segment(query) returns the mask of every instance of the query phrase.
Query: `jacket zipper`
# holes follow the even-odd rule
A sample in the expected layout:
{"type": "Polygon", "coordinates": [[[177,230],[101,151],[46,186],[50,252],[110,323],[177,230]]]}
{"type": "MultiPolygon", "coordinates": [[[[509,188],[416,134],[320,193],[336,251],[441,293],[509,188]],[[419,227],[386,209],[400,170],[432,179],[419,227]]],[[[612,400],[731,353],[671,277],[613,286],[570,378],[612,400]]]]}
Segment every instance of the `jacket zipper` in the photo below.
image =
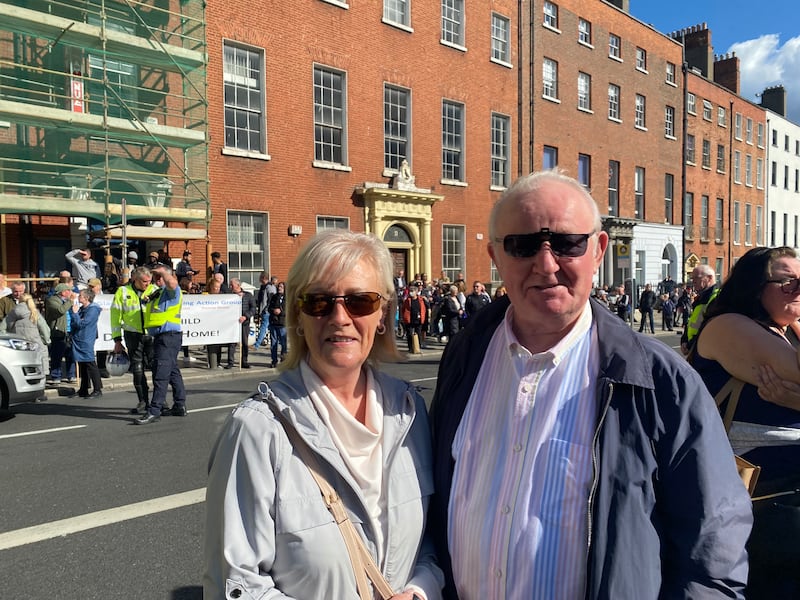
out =
{"type": "Polygon", "coordinates": [[[591,547],[592,540],[593,508],[599,478],[598,467],[598,438],[608,411],[614,390],[614,383],[606,383],[607,395],[593,438],[592,449],[592,466],[593,470],[592,481],[587,506],[587,565],[588,563],[585,597],[589,599],[590,583],[591,578],[595,575],[591,572],[592,564],[589,560],[589,554],[591,547]]]}

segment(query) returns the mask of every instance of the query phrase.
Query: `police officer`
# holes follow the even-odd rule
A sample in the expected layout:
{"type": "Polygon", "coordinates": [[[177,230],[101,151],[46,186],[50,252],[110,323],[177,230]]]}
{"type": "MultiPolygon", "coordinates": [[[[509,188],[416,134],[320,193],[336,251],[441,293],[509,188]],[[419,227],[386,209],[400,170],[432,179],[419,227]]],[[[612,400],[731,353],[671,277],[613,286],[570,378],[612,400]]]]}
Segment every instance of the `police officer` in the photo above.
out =
{"type": "Polygon", "coordinates": [[[148,412],[133,422],[139,425],[148,425],[160,420],[166,397],[168,385],[172,387],[173,397],[173,405],[170,413],[174,416],[186,416],[186,391],[178,363],[178,356],[182,343],[181,321],[182,291],[172,268],[167,265],[160,265],[152,270],[153,281],[159,288],[152,297],[141,297],[145,304],[144,312],[145,334],[153,336],[153,393],[148,412]]]}
{"type": "Polygon", "coordinates": [[[131,364],[134,386],[139,401],[136,408],[131,409],[131,414],[146,413],[149,406],[149,390],[145,369],[151,366],[153,359],[153,338],[144,334],[144,299],[152,296],[160,289],[151,283],[152,277],[151,271],[146,267],[142,266],[134,269],[128,284],[119,287],[115,293],[110,309],[110,321],[112,334],[115,344],[114,353],[122,353],[126,347],[131,364]]]}

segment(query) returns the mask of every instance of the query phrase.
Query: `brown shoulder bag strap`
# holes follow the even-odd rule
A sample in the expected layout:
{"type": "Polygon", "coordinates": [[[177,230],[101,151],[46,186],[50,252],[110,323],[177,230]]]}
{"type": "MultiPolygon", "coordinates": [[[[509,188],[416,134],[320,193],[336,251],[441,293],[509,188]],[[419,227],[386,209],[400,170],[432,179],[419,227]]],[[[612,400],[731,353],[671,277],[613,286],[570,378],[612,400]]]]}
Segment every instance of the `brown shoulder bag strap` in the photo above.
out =
{"type": "Polygon", "coordinates": [[[372,600],[373,596],[367,579],[371,580],[375,590],[382,600],[387,600],[395,594],[390,585],[386,580],[367,549],[349,517],[340,497],[321,473],[318,461],[312,451],[297,433],[294,428],[287,424],[283,415],[268,401],[264,400],[283,427],[292,445],[308,468],[312,476],[319,487],[324,503],[338,525],[344,539],[353,568],[360,600],[372,600]]]}

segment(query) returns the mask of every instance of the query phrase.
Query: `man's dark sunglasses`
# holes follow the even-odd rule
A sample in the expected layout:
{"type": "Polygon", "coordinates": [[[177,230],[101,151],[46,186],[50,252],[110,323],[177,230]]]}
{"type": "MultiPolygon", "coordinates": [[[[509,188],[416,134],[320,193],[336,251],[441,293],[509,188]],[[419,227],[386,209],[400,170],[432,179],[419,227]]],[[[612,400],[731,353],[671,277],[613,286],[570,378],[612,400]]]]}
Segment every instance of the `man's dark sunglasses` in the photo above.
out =
{"type": "Polygon", "coordinates": [[[775,283],[779,284],[782,292],[786,294],[796,294],[800,289],[800,278],[786,278],[788,279],[772,280],[768,280],[767,283],[775,283]]]}
{"type": "Polygon", "coordinates": [[[366,316],[374,313],[379,309],[382,295],[376,292],[362,292],[342,295],[331,295],[323,293],[304,293],[298,299],[299,307],[303,313],[315,317],[320,317],[330,315],[338,299],[343,299],[345,307],[349,314],[354,317],[366,316]]]}
{"type": "Polygon", "coordinates": [[[510,256],[518,258],[528,258],[533,256],[541,249],[543,242],[548,242],[551,251],[555,256],[573,258],[583,256],[586,251],[589,239],[593,233],[585,234],[552,233],[548,228],[542,228],[540,232],[528,234],[509,234],[502,239],[504,251],[510,256]]]}

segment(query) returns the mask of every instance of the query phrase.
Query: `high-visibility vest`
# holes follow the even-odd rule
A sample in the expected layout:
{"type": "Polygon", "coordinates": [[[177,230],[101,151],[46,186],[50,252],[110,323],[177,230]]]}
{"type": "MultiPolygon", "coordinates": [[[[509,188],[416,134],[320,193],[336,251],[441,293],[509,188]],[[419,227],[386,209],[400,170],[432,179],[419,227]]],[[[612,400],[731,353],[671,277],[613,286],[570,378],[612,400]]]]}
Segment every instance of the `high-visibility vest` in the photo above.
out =
{"type": "Polygon", "coordinates": [[[705,313],[708,307],[718,294],[721,288],[714,289],[706,303],[700,304],[694,307],[687,323],[686,332],[687,340],[690,342],[696,337],[703,322],[705,313]]]}
{"type": "MultiPolygon", "coordinates": [[[[143,308],[138,291],[133,288],[133,282],[119,287],[115,293],[110,308],[110,319],[112,338],[116,340],[122,338],[122,331],[131,331],[143,333],[143,308]]],[[[159,287],[150,283],[140,295],[150,297],[159,292],[159,287]]]]}
{"type": "Polygon", "coordinates": [[[177,325],[176,331],[180,331],[182,300],[182,291],[179,287],[175,291],[177,294],[176,301],[162,300],[165,289],[161,288],[155,294],[146,305],[144,317],[146,330],[159,328],[168,323],[177,325]]]}

